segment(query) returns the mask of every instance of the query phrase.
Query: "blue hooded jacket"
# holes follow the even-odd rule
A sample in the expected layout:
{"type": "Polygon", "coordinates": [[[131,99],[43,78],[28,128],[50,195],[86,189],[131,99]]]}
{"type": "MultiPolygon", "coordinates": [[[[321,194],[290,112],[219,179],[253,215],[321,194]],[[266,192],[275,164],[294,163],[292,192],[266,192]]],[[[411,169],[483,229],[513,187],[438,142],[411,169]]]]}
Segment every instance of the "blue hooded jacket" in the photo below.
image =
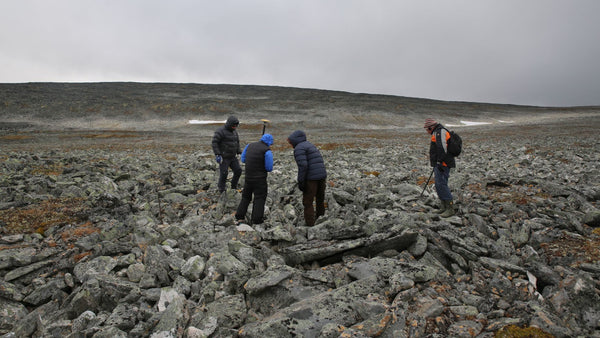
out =
{"type": "MultiPolygon", "coordinates": [[[[271,150],[269,149],[265,154],[265,168],[267,172],[271,172],[273,169],[273,155],[271,150]]],[[[264,134],[261,138],[260,142],[261,141],[270,147],[274,142],[273,136],[270,134],[264,134]]]]}
{"type": "Polygon", "coordinates": [[[304,131],[300,130],[295,130],[288,138],[289,142],[294,148],[294,155],[298,168],[298,174],[297,179],[299,183],[309,180],[319,180],[326,179],[327,173],[321,153],[312,143],[308,142],[304,131]]]}

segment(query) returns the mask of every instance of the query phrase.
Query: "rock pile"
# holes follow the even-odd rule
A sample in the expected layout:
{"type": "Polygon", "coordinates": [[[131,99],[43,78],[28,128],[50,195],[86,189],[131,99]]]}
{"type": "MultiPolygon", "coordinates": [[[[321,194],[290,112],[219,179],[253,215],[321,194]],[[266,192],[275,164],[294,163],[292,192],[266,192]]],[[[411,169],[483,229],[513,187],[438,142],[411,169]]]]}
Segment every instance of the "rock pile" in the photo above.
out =
{"type": "Polygon", "coordinates": [[[438,203],[430,186],[420,197],[428,173],[424,135],[381,141],[371,147],[322,150],[328,167],[327,213],[311,228],[303,226],[300,192],[294,190],[295,166],[290,150],[275,152],[275,169],[269,178],[268,220],[262,225],[234,225],[233,212],[240,199],[239,191],[216,194],[216,169],[211,153],[165,153],[159,149],[119,151],[99,149],[59,151],[41,150],[6,152],[0,161],[0,330],[1,337],[226,337],[421,337],[425,336],[492,337],[499,330],[533,330],[559,337],[600,336],[600,297],[599,212],[600,142],[595,135],[552,137],[546,131],[504,139],[501,148],[491,130],[464,135],[466,148],[450,181],[460,212],[450,219],[440,219],[433,211],[438,203]]]}

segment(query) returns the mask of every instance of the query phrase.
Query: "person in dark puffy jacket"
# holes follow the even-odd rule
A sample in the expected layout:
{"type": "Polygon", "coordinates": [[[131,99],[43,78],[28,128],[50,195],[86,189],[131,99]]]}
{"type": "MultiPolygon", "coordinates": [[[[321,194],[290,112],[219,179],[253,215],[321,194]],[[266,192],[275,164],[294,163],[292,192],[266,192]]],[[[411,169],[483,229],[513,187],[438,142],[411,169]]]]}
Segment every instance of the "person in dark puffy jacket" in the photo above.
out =
{"type": "Polygon", "coordinates": [[[231,189],[237,189],[239,180],[242,173],[242,169],[238,161],[237,155],[242,153],[241,152],[238,134],[236,130],[239,125],[239,120],[234,116],[230,116],[226,121],[225,125],[216,130],[212,139],[212,146],[216,159],[216,161],[219,165],[220,177],[219,175],[218,188],[219,192],[225,191],[226,182],[229,168],[231,168],[233,172],[233,176],[231,182],[231,189]]]}
{"type": "Polygon", "coordinates": [[[244,221],[248,207],[254,194],[254,199],[251,217],[251,224],[258,224],[263,223],[264,217],[264,207],[268,191],[267,176],[273,169],[273,155],[270,146],[275,142],[271,134],[264,134],[258,142],[251,143],[247,145],[242,153],[241,158],[242,162],[245,163],[245,181],[242,193],[242,198],[238,206],[235,216],[237,222],[244,221]]]}
{"type": "Polygon", "coordinates": [[[304,131],[300,130],[295,130],[288,138],[288,142],[294,147],[294,155],[298,168],[297,180],[299,189],[303,192],[304,217],[307,226],[314,226],[316,219],[325,214],[325,198],[326,180],[327,174],[323,158],[319,150],[312,143],[308,142],[304,131]],[[316,217],[313,203],[316,199],[316,217]]]}

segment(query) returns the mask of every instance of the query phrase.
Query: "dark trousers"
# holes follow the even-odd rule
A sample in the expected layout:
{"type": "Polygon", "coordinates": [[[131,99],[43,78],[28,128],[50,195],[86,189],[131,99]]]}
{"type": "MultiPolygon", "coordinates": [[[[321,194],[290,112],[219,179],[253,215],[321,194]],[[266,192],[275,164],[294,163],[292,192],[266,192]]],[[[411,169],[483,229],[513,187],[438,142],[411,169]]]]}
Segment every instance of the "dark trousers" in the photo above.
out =
{"type": "Polygon", "coordinates": [[[235,216],[236,219],[241,220],[245,218],[249,204],[252,200],[252,197],[254,197],[251,219],[251,224],[258,224],[263,223],[264,217],[264,208],[268,190],[267,179],[250,180],[246,179],[242,193],[242,198],[238,206],[235,216]]]}
{"type": "Polygon", "coordinates": [[[435,186],[437,194],[439,199],[445,201],[452,200],[453,198],[448,183],[449,178],[450,174],[450,168],[444,166],[441,171],[438,167],[434,167],[435,179],[435,186]]]}
{"type": "Polygon", "coordinates": [[[326,183],[324,179],[322,180],[307,180],[303,193],[304,218],[307,226],[314,226],[317,217],[324,215],[325,211],[325,195],[326,183]],[[312,202],[316,200],[316,217],[315,216],[315,209],[312,202]]]}
{"type": "Polygon", "coordinates": [[[220,174],[218,184],[218,189],[220,192],[225,191],[226,182],[229,168],[231,168],[233,172],[233,176],[231,182],[231,189],[237,189],[238,184],[240,177],[242,173],[242,169],[239,163],[237,158],[233,158],[229,158],[227,159],[223,158],[221,164],[220,162],[219,168],[220,174]]]}

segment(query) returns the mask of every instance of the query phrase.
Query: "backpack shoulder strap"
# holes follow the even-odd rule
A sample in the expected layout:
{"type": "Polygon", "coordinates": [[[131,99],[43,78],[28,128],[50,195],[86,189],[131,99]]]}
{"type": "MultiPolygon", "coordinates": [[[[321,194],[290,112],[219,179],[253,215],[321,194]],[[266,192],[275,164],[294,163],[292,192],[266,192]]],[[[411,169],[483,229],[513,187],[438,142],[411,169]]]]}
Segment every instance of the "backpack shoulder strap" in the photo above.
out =
{"type": "Polygon", "coordinates": [[[445,154],[446,152],[447,154],[447,145],[446,138],[444,137],[442,137],[442,129],[443,129],[447,131],[447,129],[443,127],[437,131],[436,134],[436,142],[438,142],[440,143],[445,154]]]}

